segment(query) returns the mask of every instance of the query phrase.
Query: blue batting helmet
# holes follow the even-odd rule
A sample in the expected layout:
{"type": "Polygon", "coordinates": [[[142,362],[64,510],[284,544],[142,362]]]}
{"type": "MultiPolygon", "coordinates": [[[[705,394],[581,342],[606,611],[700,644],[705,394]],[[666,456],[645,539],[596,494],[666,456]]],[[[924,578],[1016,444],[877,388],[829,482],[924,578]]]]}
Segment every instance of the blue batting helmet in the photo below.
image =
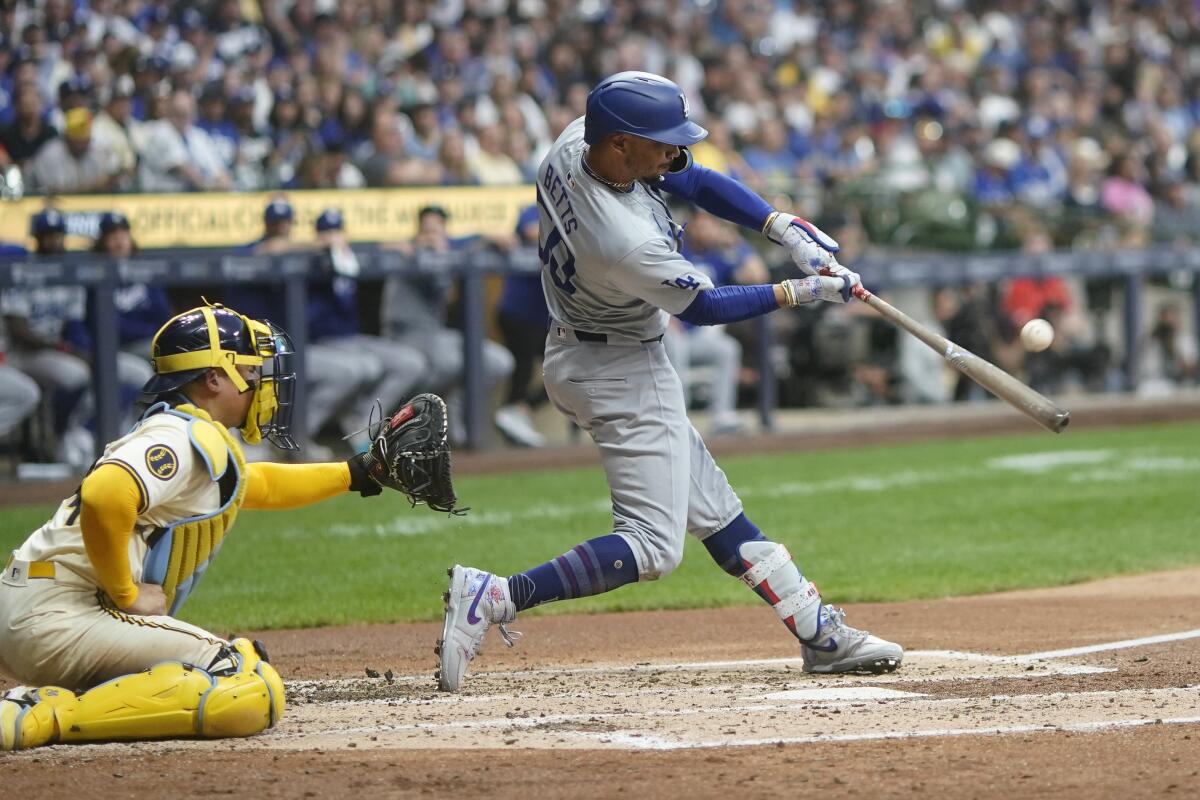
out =
{"type": "Polygon", "coordinates": [[[32,215],[30,222],[30,234],[36,237],[48,233],[66,233],[66,224],[65,219],[61,212],[53,208],[49,208],[32,215]]]}
{"type": "Polygon", "coordinates": [[[679,146],[693,145],[707,137],[707,131],[689,119],[689,106],[685,95],[678,85],[667,79],[647,72],[625,71],[608,77],[595,86],[587,97],[584,142],[594,145],[610,134],[619,133],[631,134],[662,143],[679,146]]]}

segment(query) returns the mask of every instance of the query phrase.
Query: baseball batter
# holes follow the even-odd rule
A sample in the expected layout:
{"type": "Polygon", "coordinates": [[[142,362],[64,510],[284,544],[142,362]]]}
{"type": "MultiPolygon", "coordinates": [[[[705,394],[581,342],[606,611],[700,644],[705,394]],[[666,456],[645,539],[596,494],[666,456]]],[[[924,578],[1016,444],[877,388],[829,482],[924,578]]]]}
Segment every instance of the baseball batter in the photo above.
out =
{"type": "Polygon", "coordinates": [[[100,740],[248,736],[276,723],[284,709],[284,687],[260,645],[240,638],[229,641],[173,617],[199,582],[242,509],[297,508],[350,490],[369,496],[382,492],[372,451],[338,463],[304,464],[247,463],[229,428],[238,428],[247,443],[266,439],[282,449],[295,448],[289,429],[294,375],[290,340],[280,328],[219,306],[204,306],[172,318],[157,333],[152,346],[155,375],[143,387],[148,410],[131,432],[109,444],[72,496],[9,557],[0,578],[0,671],[28,684],[0,695],[0,750],[16,750],[49,743],[100,740]]]}
{"type": "Polygon", "coordinates": [[[837,243],[810,223],[774,209],[742,184],[694,163],[686,147],[702,140],[707,132],[688,117],[688,102],[675,83],[649,73],[623,72],[602,81],[588,95],[585,117],[569,124],[540,165],[537,184],[543,286],[552,319],[544,362],[545,384],[555,406],[589,433],[600,449],[612,499],[613,529],[546,563],[504,579],[482,570],[457,565],[451,569],[440,655],[439,687],[456,692],[489,627],[495,623],[509,646],[513,639],[506,627],[520,611],[545,602],[592,595],[671,573],[682,557],[685,530],[700,539],[716,562],[767,601],[801,645],[804,669],[810,672],[888,672],[900,667],[902,647],[846,625],[842,611],[823,603],[816,586],[804,577],[785,546],[771,541],[744,515],[742,504],[688,419],[681,382],[666,356],[661,340],[670,314],[696,325],[724,324],[815,301],[846,302],[859,277],[836,262],[837,243]],[[672,219],[663,191],[692,202],[712,214],[759,231],[786,248],[807,276],[772,285],[712,287],[711,280],[679,254],[682,227],[672,219]]]}

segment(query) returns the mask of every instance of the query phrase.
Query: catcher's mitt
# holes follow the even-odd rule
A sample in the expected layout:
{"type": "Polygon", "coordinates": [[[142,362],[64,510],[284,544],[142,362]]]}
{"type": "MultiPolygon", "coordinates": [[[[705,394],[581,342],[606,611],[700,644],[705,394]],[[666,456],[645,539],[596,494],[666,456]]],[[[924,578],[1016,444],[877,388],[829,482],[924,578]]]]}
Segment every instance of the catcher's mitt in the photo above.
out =
{"type": "Polygon", "coordinates": [[[423,392],[405,403],[373,433],[373,440],[369,450],[351,459],[351,490],[358,491],[365,496],[379,493],[381,487],[394,489],[407,495],[412,504],[425,503],[433,510],[462,515],[466,509],[456,509],[457,500],[451,481],[451,456],[447,436],[447,411],[444,401],[436,395],[423,392]]]}

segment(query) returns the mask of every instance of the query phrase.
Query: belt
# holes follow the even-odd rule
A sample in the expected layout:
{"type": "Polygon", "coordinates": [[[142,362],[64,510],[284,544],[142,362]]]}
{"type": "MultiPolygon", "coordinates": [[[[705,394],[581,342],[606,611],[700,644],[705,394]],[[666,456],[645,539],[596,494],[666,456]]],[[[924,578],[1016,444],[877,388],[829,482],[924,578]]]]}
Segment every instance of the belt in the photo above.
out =
{"type": "Polygon", "coordinates": [[[14,556],[10,556],[5,565],[3,577],[16,579],[22,572],[29,579],[53,579],[55,575],[55,564],[51,562],[44,562],[40,561],[30,562],[17,560],[14,556]]]}
{"type": "MultiPolygon", "coordinates": [[[[608,344],[608,336],[604,334],[591,333],[577,330],[574,331],[575,337],[580,341],[608,344]]],[[[659,342],[663,339],[663,335],[661,334],[656,337],[639,341],[643,344],[659,342]]]]}

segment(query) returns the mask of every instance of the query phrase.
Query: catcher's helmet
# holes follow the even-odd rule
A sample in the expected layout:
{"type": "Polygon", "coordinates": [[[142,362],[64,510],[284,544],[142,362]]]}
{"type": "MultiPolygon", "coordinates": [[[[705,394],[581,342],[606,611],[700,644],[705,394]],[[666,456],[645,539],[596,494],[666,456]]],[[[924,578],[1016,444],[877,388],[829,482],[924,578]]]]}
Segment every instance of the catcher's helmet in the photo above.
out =
{"type": "Polygon", "coordinates": [[[685,146],[697,143],[707,137],[707,131],[689,119],[689,107],[687,99],[678,85],[667,79],[647,72],[625,71],[608,77],[595,86],[587,97],[584,140],[590,145],[594,145],[612,133],[627,133],[670,145],[685,146]]]}
{"type": "Polygon", "coordinates": [[[265,437],[281,449],[299,449],[289,433],[295,387],[294,350],[287,334],[271,322],[254,320],[219,305],[196,307],[174,317],[161,327],[152,342],[152,360],[156,374],[142,387],[143,401],[150,404],[164,394],[179,390],[211,369],[221,369],[240,392],[254,391],[254,398],[245,421],[240,428],[244,440],[253,445],[265,437]],[[258,367],[259,375],[248,381],[237,369],[238,365],[258,367]]]}

